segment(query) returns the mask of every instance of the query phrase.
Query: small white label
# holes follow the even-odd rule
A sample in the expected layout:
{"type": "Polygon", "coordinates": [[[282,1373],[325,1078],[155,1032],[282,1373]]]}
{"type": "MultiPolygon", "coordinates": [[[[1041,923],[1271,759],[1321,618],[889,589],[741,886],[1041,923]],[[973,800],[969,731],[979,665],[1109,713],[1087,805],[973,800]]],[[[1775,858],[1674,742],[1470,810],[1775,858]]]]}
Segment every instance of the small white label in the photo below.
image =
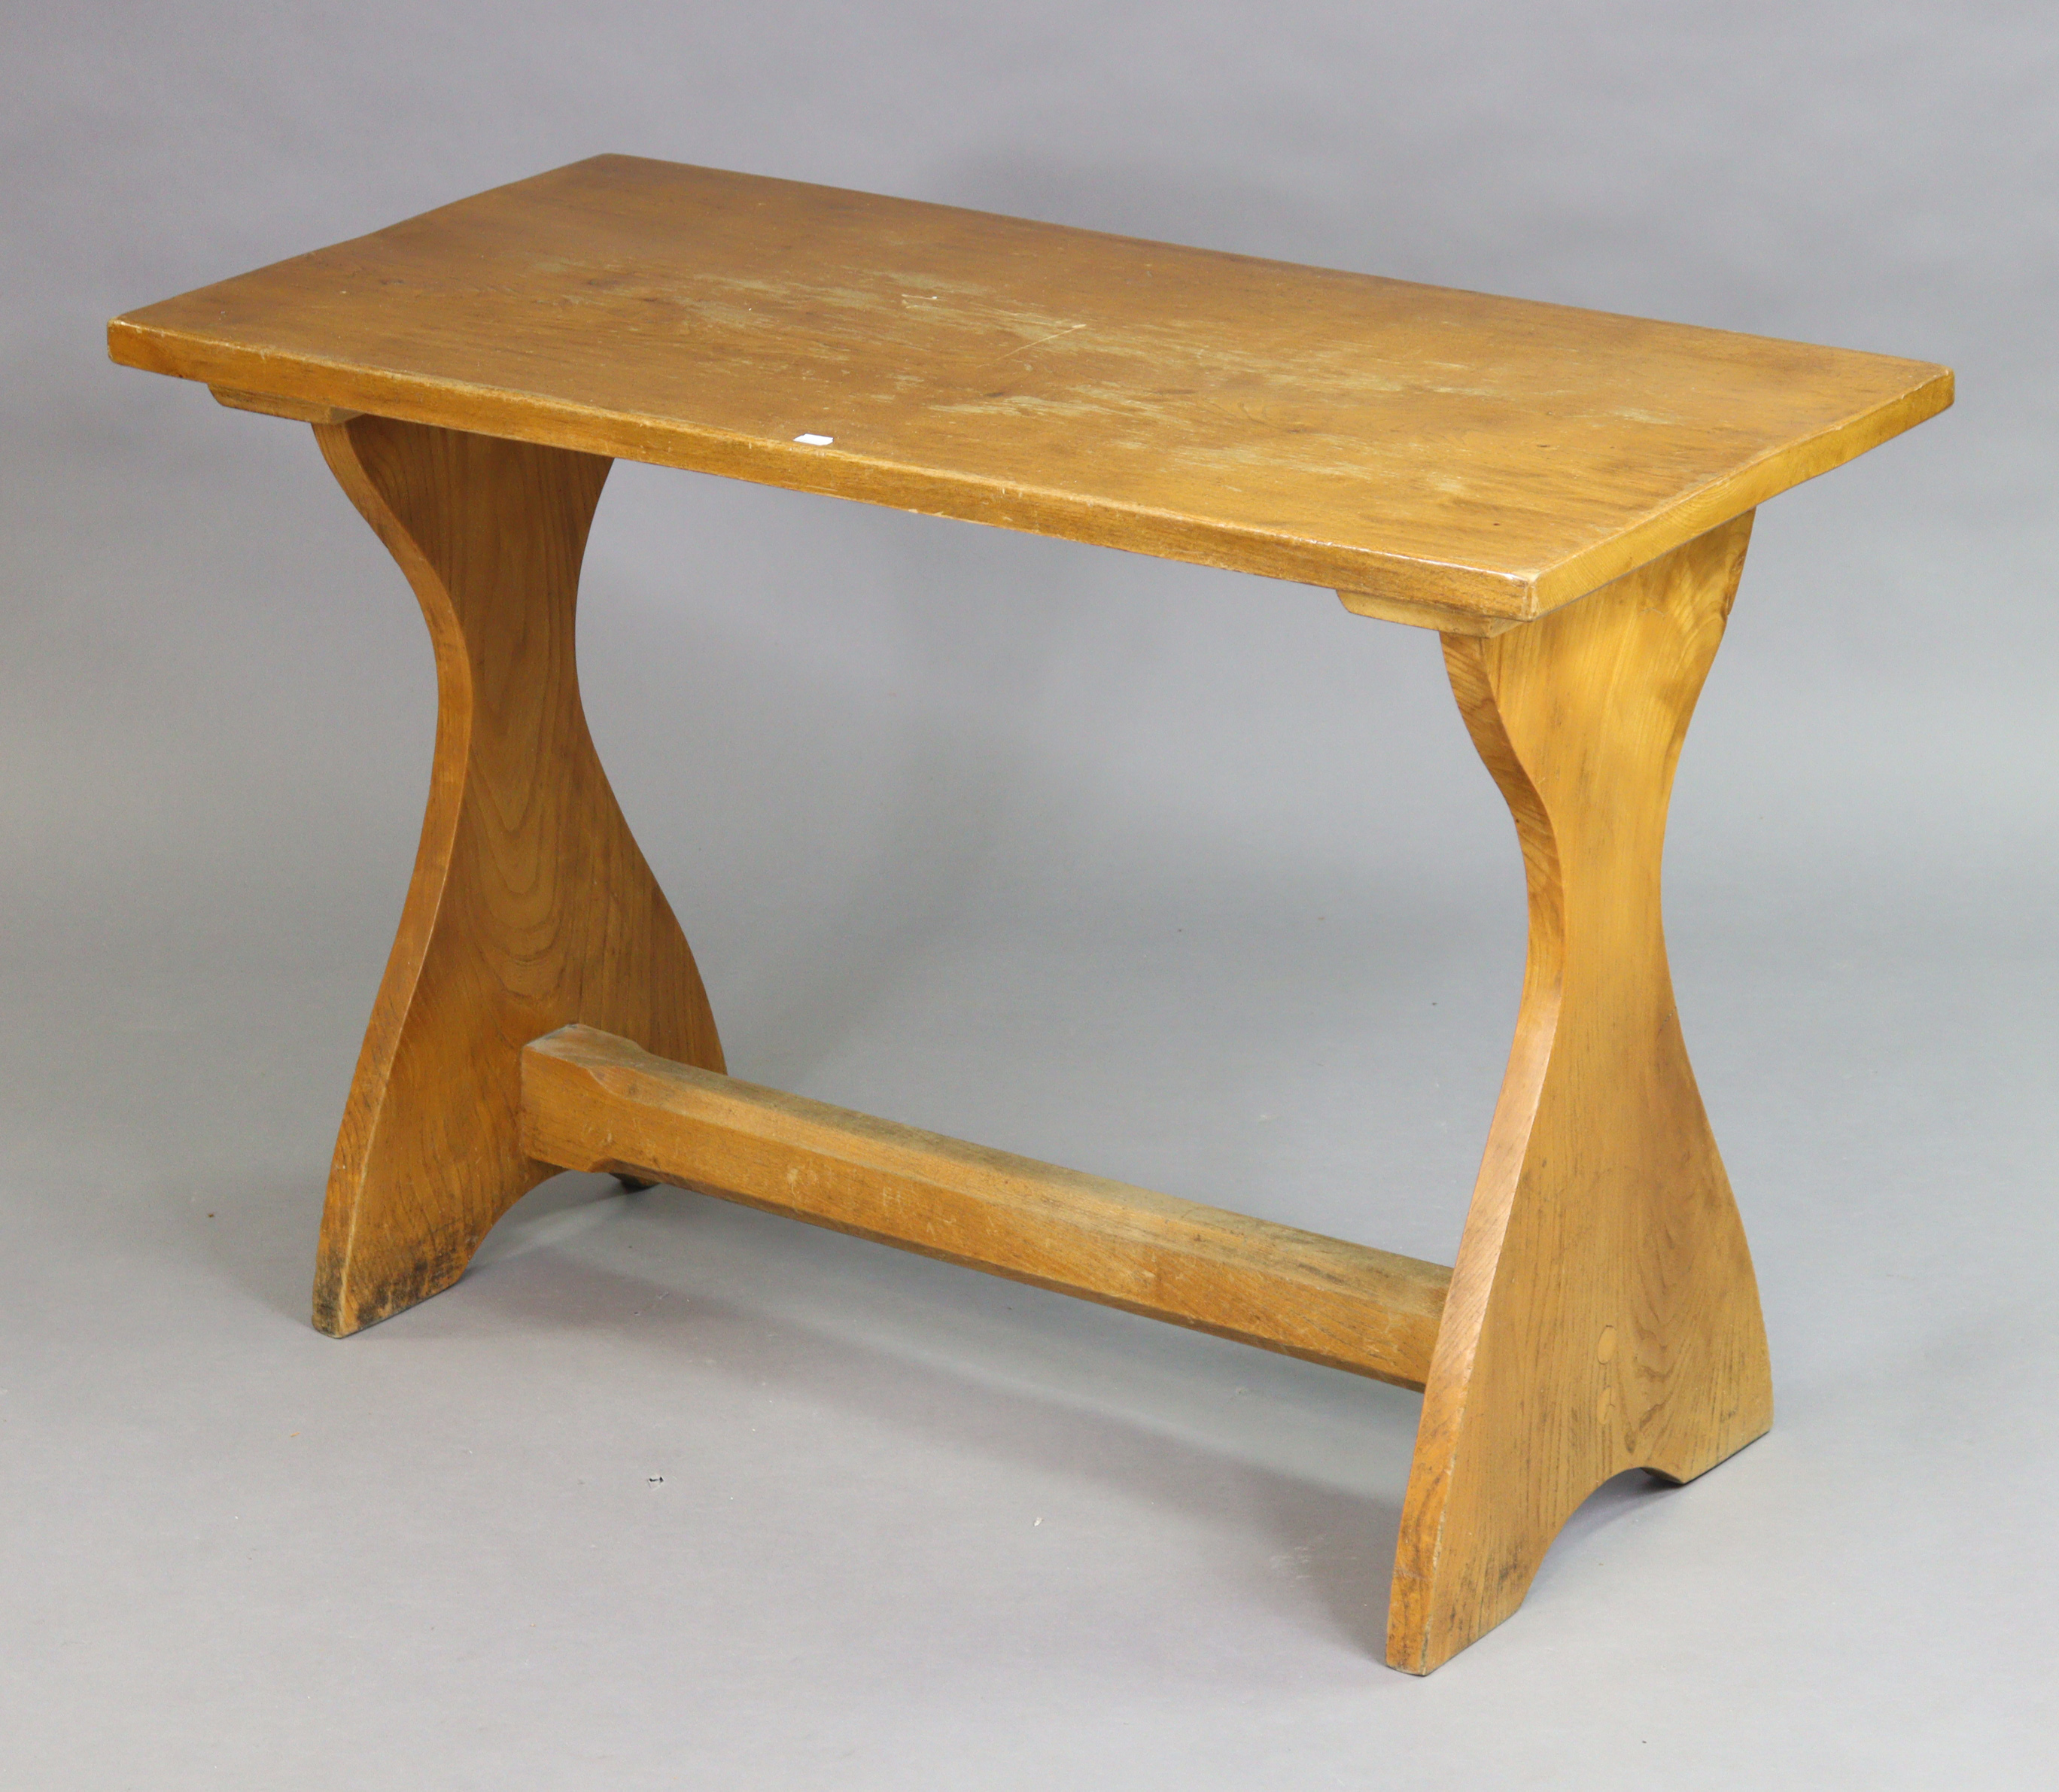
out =
{"type": "Polygon", "coordinates": [[[826,435],[810,433],[805,433],[795,437],[794,440],[799,444],[813,446],[826,446],[833,444],[834,437],[826,435]]]}

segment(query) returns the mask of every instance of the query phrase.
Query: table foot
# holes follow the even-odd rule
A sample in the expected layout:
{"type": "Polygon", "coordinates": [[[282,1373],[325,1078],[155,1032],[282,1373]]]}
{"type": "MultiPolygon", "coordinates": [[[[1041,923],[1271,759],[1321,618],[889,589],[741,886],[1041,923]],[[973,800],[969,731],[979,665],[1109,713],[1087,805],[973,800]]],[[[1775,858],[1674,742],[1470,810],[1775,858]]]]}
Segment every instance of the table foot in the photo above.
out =
{"type": "Polygon", "coordinates": [[[1448,670],[1470,733],[1514,813],[1527,873],[1529,956],[1516,1033],[1432,1362],[1398,1547],[1388,1645],[1392,1666],[1427,1673],[1514,1611],[1565,1519],[1601,1482],[1632,1467],[1688,1480],[1763,1433],[1771,1423],[1770,1382],[1759,1302],[1744,1235],[1683,1043],[1667,968],[1660,913],[1660,859],[1671,776],[1693,707],[1720,640],[1749,540],[1749,512],[1556,613],[1492,638],[1445,635],[1448,670]]]}
{"type": "Polygon", "coordinates": [[[388,1316],[455,1282],[491,1225],[529,1188],[556,1172],[522,1152],[518,1130],[522,1046],[560,1026],[583,1021],[692,1065],[721,1069],[719,1041],[692,954],[615,800],[591,740],[579,699],[573,648],[578,572],[592,515],[611,463],[600,456],[365,416],[316,427],[323,453],[345,490],[401,565],[420,602],[436,656],[440,707],[429,798],[412,883],[350,1092],[329,1181],[315,1288],[314,1324],[340,1336],[388,1316]]]}

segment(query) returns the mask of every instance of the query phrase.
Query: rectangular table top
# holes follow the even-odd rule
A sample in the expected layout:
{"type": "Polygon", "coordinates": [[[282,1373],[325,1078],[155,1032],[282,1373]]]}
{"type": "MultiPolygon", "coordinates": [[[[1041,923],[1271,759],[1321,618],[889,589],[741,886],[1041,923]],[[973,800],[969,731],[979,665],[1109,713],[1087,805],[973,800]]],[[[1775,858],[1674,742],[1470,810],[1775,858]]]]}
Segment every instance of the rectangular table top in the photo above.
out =
{"type": "Polygon", "coordinates": [[[1540,615],[1937,412],[1952,401],[1949,370],[1926,363],[1319,269],[828,188],[625,157],[601,156],[464,200],[388,228],[131,313],[109,326],[115,360],[225,388],[745,478],[1296,580],[1496,620],[1540,615]]]}

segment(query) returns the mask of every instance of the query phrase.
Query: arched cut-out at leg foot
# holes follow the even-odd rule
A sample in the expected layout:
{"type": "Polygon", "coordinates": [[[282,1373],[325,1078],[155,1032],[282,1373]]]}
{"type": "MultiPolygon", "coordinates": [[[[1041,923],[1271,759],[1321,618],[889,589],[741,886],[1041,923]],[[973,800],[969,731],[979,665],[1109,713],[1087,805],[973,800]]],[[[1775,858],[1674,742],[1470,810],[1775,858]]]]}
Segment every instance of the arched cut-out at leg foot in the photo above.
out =
{"type": "Polygon", "coordinates": [[[439,675],[439,713],[429,799],[412,883],[348,1098],[329,1186],[315,1290],[314,1324],[339,1336],[388,1316],[456,1281],[490,1227],[524,1192],[555,1172],[527,1158],[519,1145],[520,1053],[526,1042],[575,1021],[608,1029],[667,1057],[720,1070],[721,1049],[694,958],[616,803],[591,741],[579,699],[574,654],[575,608],[581,555],[610,462],[599,456],[367,416],[315,429],[328,464],[408,576],[428,625],[439,675]]]}
{"type": "Polygon", "coordinates": [[[1530,914],[1528,959],[1515,1042],[1434,1352],[1397,1551],[1388,1647],[1391,1664],[1419,1674],[1433,1669],[1516,1609],[1552,1539],[1587,1495],[1618,1472],[1643,1466],[1671,1480],[1691,1479],[1764,1432],[1771,1423],[1770,1383],[1759,1303],[1744,1235],[1686,1055],[1667,968],[1660,911],[1660,856],[1673,771],[1692,710],[1722,636],[1750,534],[1748,514],[1546,618],[1490,638],[1446,635],[1447,669],[1472,738],[1514,813],[1525,862],[1530,914]]]}

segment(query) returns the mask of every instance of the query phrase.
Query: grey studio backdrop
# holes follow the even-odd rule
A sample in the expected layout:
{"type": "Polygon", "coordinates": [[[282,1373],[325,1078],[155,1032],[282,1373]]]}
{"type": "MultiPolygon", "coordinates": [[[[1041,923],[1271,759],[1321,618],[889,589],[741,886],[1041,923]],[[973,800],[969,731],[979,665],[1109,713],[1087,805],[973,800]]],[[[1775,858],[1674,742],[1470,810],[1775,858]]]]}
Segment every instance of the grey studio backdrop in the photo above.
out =
{"type": "MultiPolygon", "coordinates": [[[[2040,4],[795,6],[14,5],[4,23],[5,650],[0,655],[0,1782],[26,1789],[2032,1786],[2054,1732],[2054,617],[2059,26],[2040,4]],[[1332,265],[1949,362],[1962,396],[1943,419],[1769,505],[1679,777],[1668,874],[1670,937],[1687,1036],[1756,1251],[1778,1376],[1775,1432],[1690,1489],[1612,1483],[1575,1517],[1518,1617],[1426,1682],[1379,1665],[1386,1581],[1418,1402],[1403,1392],[686,1195],[564,1177],[521,1204],[455,1291],[342,1344],[307,1327],[313,1243],[333,1133],[410,867],[432,737],[432,660],[411,594],[296,424],[219,410],[200,388],[109,367],[109,315],[603,149],[735,167],[1332,265]]],[[[589,553],[579,640],[591,724],[627,814],[694,942],[739,1075],[1173,1193],[1448,1262],[1508,1043],[1523,911],[1513,830],[1452,706],[1433,635],[1348,617],[1330,593],[628,464],[613,473],[589,553]]]]}

